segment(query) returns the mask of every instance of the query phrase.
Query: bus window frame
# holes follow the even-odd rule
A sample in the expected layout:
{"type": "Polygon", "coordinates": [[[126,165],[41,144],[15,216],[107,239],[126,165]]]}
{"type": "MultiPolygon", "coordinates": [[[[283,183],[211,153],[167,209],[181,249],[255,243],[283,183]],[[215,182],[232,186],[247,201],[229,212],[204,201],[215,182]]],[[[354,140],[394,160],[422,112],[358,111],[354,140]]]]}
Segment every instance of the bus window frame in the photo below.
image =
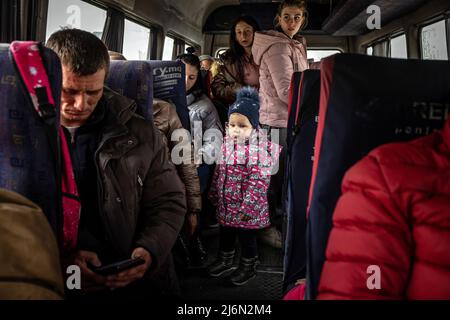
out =
{"type": "Polygon", "coordinates": [[[387,46],[387,50],[388,56],[386,57],[392,58],[391,45],[391,43],[392,39],[399,38],[397,37],[405,36],[406,45],[406,49],[407,59],[409,59],[410,55],[408,43],[408,38],[407,34],[405,30],[401,30],[401,31],[394,32],[389,35],[387,39],[388,41],[387,46]]]}
{"type": "Polygon", "coordinates": [[[408,39],[408,35],[406,30],[404,29],[399,29],[387,34],[386,34],[379,38],[371,42],[364,45],[363,44],[364,51],[367,55],[367,49],[372,46],[372,56],[391,58],[391,40],[394,38],[404,35],[406,39],[407,57],[409,60],[410,54],[408,39]],[[378,46],[382,46],[380,45],[384,45],[385,47],[383,51],[383,55],[382,56],[375,54],[378,50],[378,46]]]}
{"type": "Polygon", "coordinates": [[[197,49],[199,47],[191,42],[189,42],[185,40],[185,48],[184,53],[187,53],[186,48],[191,47],[197,48],[196,49],[197,51],[199,49],[197,49]]]}
{"type": "MultiPolygon", "coordinates": [[[[105,4],[97,1],[89,0],[79,0],[100,9],[104,10],[106,13],[106,17],[105,21],[103,25],[102,33],[102,37],[105,30],[104,29],[106,25],[106,22],[108,18],[108,11],[109,7],[105,4]]],[[[47,23],[49,6],[49,2],[47,2],[45,16],[45,21],[43,21],[43,33],[45,34],[44,41],[44,43],[46,38],[47,40],[47,36],[49,37],[50,35],[47,35],[47,23]]]]}
{"type": "MultiPolygon", "coordinates": [[[[329,50],[338,51],[338,53],[334,53],[328,56],[330,56],[336,54],[340,54],[346,52],[342,49],[337,47],[319,47],[314,46],[310,47],[307,47],[307,51],[315,50],[318,51],[325,51],[329,50]]],[[[314,61],[316,62],[320,62],[320,60],[318,61],[314,61]]],[[[309,56],[308,54],[308,58],[309,60],[309,56]]],[[[324,59],[326,58],[321,58],[324,59]]]]}
{"type": "MultiPolygon", "coordinates": [[[[371,56],[379,56],[375,54],[377,51],[378,46],[382,44],[382,43],[387,40],[384,38],[380,39],[378,39],[367,44],[363,46],[365,54],[367,55],[367,51],[369,47],[372,47],[372,52],[371,56]]],[[[387,46],[386,47],[387,49],[387,46]]],[[[387,55],[387,52],[386,53],[387,55]]]]}
{"type": "Polygon", "coordinates": [[[444,15],[446,28],[447,45],[447,49],[448,57],[450,60],[450,11],[447,11],[444,15]]]}
{"type": "Polygon", "coordinates": [[[373,48],[373,56],[380,57],[388,57],[389,51],[389,39],[386,37],[383,38],[371,44],[373,48]],[[382,55],[377,54],[380,50],[382,51],[382,55]],[[381,48],[381,49],[378,48],[382,47],[381,48]]]}
{"type": "MultiPolygon", "coordinates": [[[[172,60],[175,60],[178,54],[175,54],[174,50],[175,50],[177,41],[181,41],[184,42],[184,46],[190,47],[194,47],[195,48],[197,52],[201,52],[201,47],[190,39],[188,39],[170,30],[164,34],[164,40],[166,36],[167,37],[171,38],[174,40],[174,44],[172,54],[172,60]]],[[[183,53],[187,53],[185,52],[180,52],[183,53]]],[[[164,45],[163,43],[163,47],[164,49],[164,45]]]]}
{"type": "Polygon", "coordinates": [[[165,60],[164,54],[164,50],[166,45],[166,38],[169,38],[173,40],[173,44],[172,48],[171,59],[172,61],[174,54],[175,42],[175,38],[169,34],[165,33],[167,34],[164,34],[164,40],[162,48],[162,51],[161,60],[165,60]]]}
{"type": "Polygon", "coordinates": [[[152,43],[152,33],[154,32],[153,27],[151,24],[146,21],[142,19],[136,18],[133,16],[129,15],[125,13],[123,24],[124,24],[123,32],[122,37],[122,55],[123,53],[125,42],[125,20],[132,22],[141,26],[149,29],[149,39],[147,45],[147,56],[146,58],[148,61],[151,57],[152,43]]]}
{"type": "Polygon", "coordinates": [[[448,11],[443,14],[438,15],[419,24],[418,25],[418,39],[420,59],[424,60],[423,54],[422,37],[422,30],[426,27],[439,22],[443,20],[445,25],[447,52],[447,60],[441,60],[444,61],[450,61],[450,11],[448,11]]]}
{"type": "Polygon", "coordinates": [[[214,58],[216,59],[220,59],[220,55],[221,55],[226,52],[229,48],[230,47],[221,47],[217,49],[214,54],[214,58]],[[221,51],[224,51],[219,55],[217,54],[221,51]]]}

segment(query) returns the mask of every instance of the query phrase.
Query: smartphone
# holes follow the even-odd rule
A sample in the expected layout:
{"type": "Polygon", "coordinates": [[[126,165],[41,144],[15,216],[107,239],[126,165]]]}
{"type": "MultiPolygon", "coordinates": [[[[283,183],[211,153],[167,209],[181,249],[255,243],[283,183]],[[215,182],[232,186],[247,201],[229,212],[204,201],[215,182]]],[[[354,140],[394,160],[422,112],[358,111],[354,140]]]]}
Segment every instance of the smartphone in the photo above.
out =
{"type": "Polygon", "coordinates": [[[134,267],[141,265],[145,263],[145,260],[139,257],[134,259],[129,259],[113,263],[108,265],[97,267],[93,266],[89,266],[91,270],[98,274],[105,276],[109,275],[116,274],[134,267]]]}

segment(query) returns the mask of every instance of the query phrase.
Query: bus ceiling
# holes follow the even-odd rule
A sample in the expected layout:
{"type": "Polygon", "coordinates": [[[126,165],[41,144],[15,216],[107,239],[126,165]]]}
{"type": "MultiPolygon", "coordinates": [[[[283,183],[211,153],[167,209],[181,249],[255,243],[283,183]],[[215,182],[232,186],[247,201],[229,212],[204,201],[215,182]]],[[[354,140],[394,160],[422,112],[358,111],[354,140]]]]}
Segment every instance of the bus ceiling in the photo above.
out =
{"type": "MultiPolygon", "coordinates": [[[[428,0],[404,0],[400,1],[382,0],[308,0],[309,22],[304,32],[307,34],[327,34],[337,36],[354,36],[361,35],[368,32],[366,25],[368,15],[367,8],[372,5],[376,5],[380,8],[382,25],[385,25],[394,20],[417,9],[428,0]]],[[[254,0],[241,0],[233,4],[222,6],[214,10],[207,18],[203,28],[203,33],[225,33],[229,32],[232,22],[240,15],[247,14],[254,16],[260,23],[261,29],[272,29],[274,18],[280,1],[254,0]]]]}

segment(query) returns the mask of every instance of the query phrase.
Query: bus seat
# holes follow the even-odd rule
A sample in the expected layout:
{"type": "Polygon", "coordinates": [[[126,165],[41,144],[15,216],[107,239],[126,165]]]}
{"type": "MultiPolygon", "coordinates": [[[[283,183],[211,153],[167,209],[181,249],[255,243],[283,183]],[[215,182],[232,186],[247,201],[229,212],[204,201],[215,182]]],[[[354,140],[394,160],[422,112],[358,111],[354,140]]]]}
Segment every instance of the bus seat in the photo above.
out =
{"type": "Polygon", "coordinates": [[[48,76],[56,106],[56,114],[54,123],[51,129],[37,113],[32,104],[27,91],[16,71],[14,64],[10,55],[8,44],[0,44],[0,158],[0,188],[13,191],[27,198],[38,205],[42,209],[55,233],[59,236],[63,236],[55,232],[62,229],[60,177],[56,148],[58,140],[60,100],[62,81],[61,61],[52,50],[41,46],[41,52],[48,76]]]}
{"type": "Polygon", "coordinates": [[[313,171],[309,201],[309,214],[307,224],[307,290],[306,295],[308,299],[315,299],[325,257],[326,247],[332,223],[332,216],[337,201],[341,193],[341,182],[346,171],[359,160],[376,147],[389,142],[406,141],[426,135],[443,126],[450,104],[450,61],[435,61],[392,59],[352,54],[338,54],[322,60],[321,67],[321,91],[318,127],[315,144],[313,171]]]}
{"type": "Polygon", "coordinates": [[[320,70],[306,70],[302,73],[294,73],[293,80],[293,91],[291,95],[290,108],[288,121],[286,179],[286,205],[287,219],[284,264],[283,290],[287,292],[298,280],[306,278],[306,215],[312,170],[315,137],[317,128],[317,119],[319,107],[320,87],[320,70]]]}
{"type": "Polygon", "coordinates": [[[294,125],[296,120],[295,116],[297,112],[298,106],[300,102],[299,97],[300,92],[299,91],[300,83],[302,75],[302,72],[294,72],[291,79],[290,90],[289,94],[288,107],[288,117],[287,132],[288,130],[287,139],[287,144],[289,145],[292,138],[292,133],[294,125]]]}
{"type": "Polygon", "coordinates": [[[137,105],[136,113],[148,120],[152,120],[153,90],[153,84],[152,67],[148,61],[111,61],[109,73],[106,82],[108,87],[122,95],[136,101],[137,105]]]}
{"type": "Polygon", "coordinates": [[[185,74],[185,67],[183,61],[167,61],[151,60],[149,62],[153,69],[153,79],[154,97],[160,99],[171,102],[176,106],[177,112],[183,126],[186,130],[190,131],[189,111],[188,111],[186,99],[185,74]]]}

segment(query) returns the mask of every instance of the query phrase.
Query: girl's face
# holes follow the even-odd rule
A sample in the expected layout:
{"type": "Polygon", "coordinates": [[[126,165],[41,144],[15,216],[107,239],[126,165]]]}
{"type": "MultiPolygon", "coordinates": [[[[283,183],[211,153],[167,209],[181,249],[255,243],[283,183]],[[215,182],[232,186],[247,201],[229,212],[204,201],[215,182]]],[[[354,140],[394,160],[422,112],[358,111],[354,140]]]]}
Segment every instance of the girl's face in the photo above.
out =
{"type": "Polygon", "coordinates": [[[253,43],[254,35],[254,31],[252,26],[243,21],[240,21],[240,22],[236,24],[235,31],[236,39],[241,46],[245,49],[246,48],[251,48],[253,43]]]}
{"type": "Polygon", "coordinates": [[[246,138],[250,137],[253,128],[250,122],[247,117],[241,114],[237,113],[232,113],[229,118],[228,127],[229,131],[229,135],[232,137],[242,138],[246,138]]]}
{"type": "Polygon", "coordinates": [[[298,33],[306,18],[306,12],[302,9],[298,7],[291,6],[290,8],[289,6],[282,9],[281,15],[278,18],[279,23],[284,33],[291,38],[298,33]]]}
{"type": "Polygon", "coordinates": [[[196,82],[198,77],[199,71],[196,67],[189,64],[185,63],[186,71],[186,91],[188,91],[194,86],[196,82]]]}

